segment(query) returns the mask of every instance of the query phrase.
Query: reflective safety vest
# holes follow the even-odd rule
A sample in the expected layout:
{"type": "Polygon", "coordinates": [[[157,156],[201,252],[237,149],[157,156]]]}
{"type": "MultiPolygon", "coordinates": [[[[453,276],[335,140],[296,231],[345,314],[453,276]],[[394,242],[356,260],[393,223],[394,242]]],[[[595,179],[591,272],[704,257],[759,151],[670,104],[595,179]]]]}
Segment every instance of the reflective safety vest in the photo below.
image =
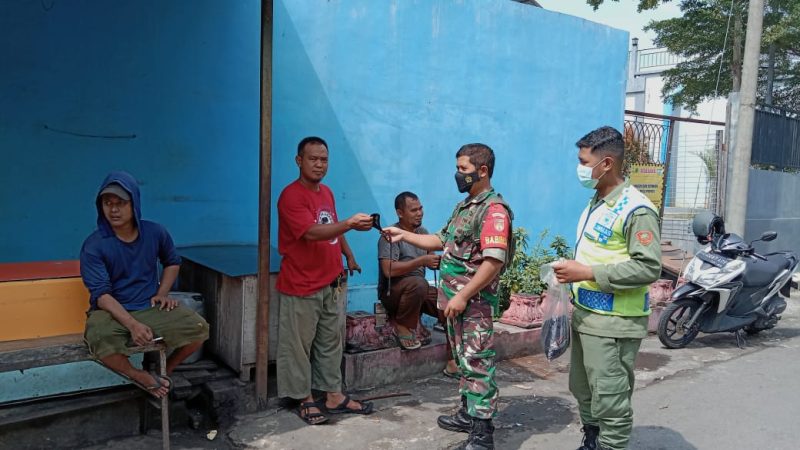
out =
{"type": "MultiPolygon", "coordinates": [[[[613,203],[600,202],[592,208],[590,204],[583,213],[579,223],[575,256],[576,261],[590,266],[616,264],[630,260],[625,233],[626,223],[638,208],[647,208],[655,212],[656,208],[648,198],[633,186],[627,186],[613,203]]],[[[648,291],[648,285],[637,288],[603,292],[597,283],[592,281],[572,283],[572,293],[576,305],[599,314],[622,316],[646,316],[650,314],[648,291]]]]}

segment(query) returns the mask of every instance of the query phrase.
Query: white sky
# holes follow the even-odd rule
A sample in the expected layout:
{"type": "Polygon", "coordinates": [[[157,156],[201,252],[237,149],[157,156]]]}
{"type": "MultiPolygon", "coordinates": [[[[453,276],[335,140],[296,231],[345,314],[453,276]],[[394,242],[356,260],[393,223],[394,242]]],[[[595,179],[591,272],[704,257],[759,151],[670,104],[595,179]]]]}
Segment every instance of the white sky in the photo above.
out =
{"type": "Polygon", "coordinates": [[[657,9],[636,13],[638,0],[620,0],[619,2],[606,0],[596,12],[583,0],[537,0],[546,9],[583,18],[592,21],[628,31],[631,38],[639,37],[639,47],[643,49],[652,47],[653,32],[646,33],[641,29],[652,20],[661,20],[680,16],[679,0],[673,0],[668,3],[660,5],[657,9]]]}

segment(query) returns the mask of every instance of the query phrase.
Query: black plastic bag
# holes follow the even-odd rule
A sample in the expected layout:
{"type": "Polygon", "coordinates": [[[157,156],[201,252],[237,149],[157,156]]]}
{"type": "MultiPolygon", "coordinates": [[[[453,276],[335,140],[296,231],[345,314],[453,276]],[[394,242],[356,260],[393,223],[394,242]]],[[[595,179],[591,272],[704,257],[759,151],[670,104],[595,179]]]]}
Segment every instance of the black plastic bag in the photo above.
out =
{"type": "Polygon", "coordinates": [[[569,346],[571,333],[569,317],[569,302],[570,297],[568,287],[559,283],[550,263],[541,267],[541,279],[549,285],[543,304],[544,312],[542,330],[540,338],[546,358],[551,361],[565,353],[569,346]]]}

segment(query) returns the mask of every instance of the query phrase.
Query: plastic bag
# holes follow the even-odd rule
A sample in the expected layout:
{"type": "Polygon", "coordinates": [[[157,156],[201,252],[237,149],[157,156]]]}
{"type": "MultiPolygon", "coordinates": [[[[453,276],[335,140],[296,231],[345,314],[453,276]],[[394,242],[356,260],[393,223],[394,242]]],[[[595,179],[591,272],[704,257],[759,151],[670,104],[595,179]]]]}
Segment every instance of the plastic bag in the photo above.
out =
{"type": "Polygon", "coordinates": [[[543,305],[544,315],[541,336],[541,341],[546,358],[551,361],[565,353],[569,346],[571,333],[569,318],[569,308],[570,296],[568,286],[558,283],[551,263],[542,266],[540,272],[541,280],[547,283],[548,287],[543,305]]]}

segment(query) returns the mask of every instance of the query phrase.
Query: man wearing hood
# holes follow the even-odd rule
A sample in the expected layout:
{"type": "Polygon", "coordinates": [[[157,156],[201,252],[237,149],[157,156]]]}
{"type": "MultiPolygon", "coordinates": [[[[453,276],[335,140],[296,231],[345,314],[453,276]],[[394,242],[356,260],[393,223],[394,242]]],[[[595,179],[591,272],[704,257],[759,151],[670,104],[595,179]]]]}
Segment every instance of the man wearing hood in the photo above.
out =
{"type": "Polygon", "coordinates": [[[108,367],[127,376],[146,388],[156,397],[162,397],[169,392],[170,382],[154,373],[134,368],[128,358],[131,345],[147,345],[160,338],[173,352],[167,360],[166,372],[170,375],[177,365],[201,347],[209,334],[209,326],[202,317],[167,296],[177,277],[181,261],[171,237],[165,228],[159,224],[141,219],[141,204],[138,184],[132,176],[124,172],[112,172],[104,180],[96,196],[97,228],[84,242],[80,256],[81,277],[90,294],[90,307],[86,324],[85,339],[92,353],[108,367]],[[159,281],[158,262],[162,264],[163,270],[159,281]]]}

